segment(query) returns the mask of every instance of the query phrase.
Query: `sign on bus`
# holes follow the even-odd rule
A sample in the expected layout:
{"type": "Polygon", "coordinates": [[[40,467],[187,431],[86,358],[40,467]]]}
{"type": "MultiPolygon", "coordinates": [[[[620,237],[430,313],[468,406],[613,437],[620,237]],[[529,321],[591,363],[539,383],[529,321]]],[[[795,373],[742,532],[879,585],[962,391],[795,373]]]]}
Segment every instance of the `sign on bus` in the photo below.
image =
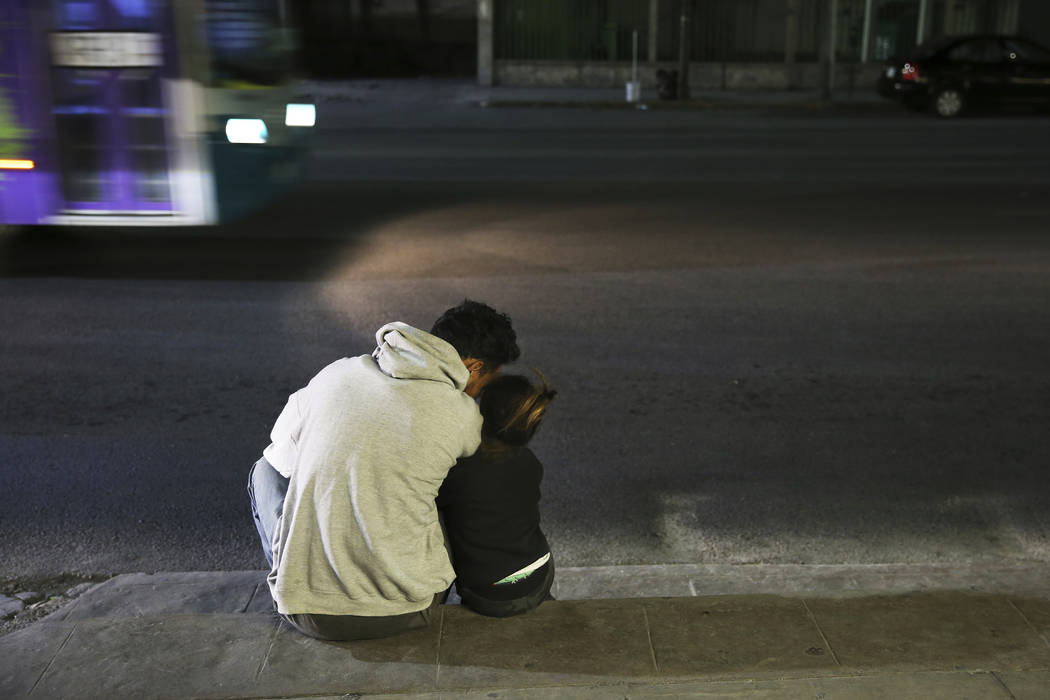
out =
{"type": "Polygon", "coordinates": [[[50,35],[52,62],[54,66],[81,68],[116,68],[161,66],[163,62],[161,39],[160,34],[140,32],[57,32],[50,35]]]}

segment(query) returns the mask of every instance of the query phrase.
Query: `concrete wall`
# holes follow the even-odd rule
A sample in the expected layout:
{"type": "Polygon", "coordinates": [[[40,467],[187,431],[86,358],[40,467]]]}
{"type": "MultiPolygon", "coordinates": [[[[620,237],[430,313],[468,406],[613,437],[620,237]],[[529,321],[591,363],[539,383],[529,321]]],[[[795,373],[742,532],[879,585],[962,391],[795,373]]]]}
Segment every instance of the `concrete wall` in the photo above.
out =
{"type": "MultiPolygon", "coordinates": [[[[819,89],[822,72],[820,65],[813,63],[789,65],[780,63],[692,63],[689,70],[691,91],[726,90],[756,90],[819,89]]],[[[512,86],[577,87],[597,87],[622,88],[630,79],[631,63],[595,62],[524,61],[499,60],[494,63],[494,84],[512,86]]],[[[874,88],[881,65],[870,63],[866,66],[856,65],[853,83],[857,89],[874,88]]],[[[639,65],[638,72],[643,88],[653,89],[657,86],[656,69],[677,70],[676,63],[639,65]]],[[[836,87],[847,88],[849,81],[850,65],[838,64],[836,68],[836,87]]]]}

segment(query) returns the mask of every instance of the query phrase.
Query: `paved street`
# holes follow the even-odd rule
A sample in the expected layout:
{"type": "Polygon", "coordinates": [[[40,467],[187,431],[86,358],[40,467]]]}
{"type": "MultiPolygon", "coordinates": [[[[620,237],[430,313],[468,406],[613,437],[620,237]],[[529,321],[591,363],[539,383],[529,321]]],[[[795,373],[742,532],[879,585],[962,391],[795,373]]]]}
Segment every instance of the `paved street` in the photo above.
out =
{"type": "Polygon", "coordinates": [[[520,335],[524,365],[539,367],[561,392],[534,447],[546,466],[542,517],[559,565],[778,563],[990,562],[1050,559],[1050,497],[1045,488],[1050,397],[1050,139],[1045,116],[982,117],[946,123],[891,110],[809,116],[795,112],[484,109],[456,100],[427,111],[403,96],[384,107],[381,97],[332,103],[304,190],[245,222],[205,231],[26,230],[0,238],[0,397],[0,577],[261,568],[242,484],[288,394],[337,357],[371,351],[375,328],[394,318],[422,326],[467,295],[510,312],[520,335]]]}

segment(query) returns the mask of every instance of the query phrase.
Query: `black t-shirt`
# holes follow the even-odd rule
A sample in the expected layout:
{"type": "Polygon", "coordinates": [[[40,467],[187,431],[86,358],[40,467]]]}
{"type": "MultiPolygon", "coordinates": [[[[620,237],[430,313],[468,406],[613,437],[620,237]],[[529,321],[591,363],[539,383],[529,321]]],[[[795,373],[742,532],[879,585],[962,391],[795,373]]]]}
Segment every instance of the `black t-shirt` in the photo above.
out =
{"type": "Polygon", "coordinates": [[[479,450],[475,455],[459,460],[448,474],[438,494],[437,505],[443,512],[447,534],[451,545],[454,568],[461,584],[470,587],[492,584],[527,566],[549,552],[549,546],[540,527],[539,501],[543,467],[531,451],[524,447],[500,452],[479,450]]]}

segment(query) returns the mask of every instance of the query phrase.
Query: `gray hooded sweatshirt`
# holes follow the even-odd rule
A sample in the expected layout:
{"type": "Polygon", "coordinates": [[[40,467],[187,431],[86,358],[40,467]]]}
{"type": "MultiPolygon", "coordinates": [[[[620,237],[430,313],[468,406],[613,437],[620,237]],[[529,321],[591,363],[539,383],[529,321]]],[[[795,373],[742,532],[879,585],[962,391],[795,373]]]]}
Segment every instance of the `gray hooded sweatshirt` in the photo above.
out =
{"type": "Polygon", "coordinates": [[[421,610],[454,580],[435,506],[435,497],[447,473],[458,458],[473,455],[480,442],[481,417],[474,401],[463,392],[469,374],[455,349],[443,339],[397,321],[381,328],[376,336],[378,346],[372,355],[340,359],[322,370],[304,388],[291,395],[271,433],[272,444],[263,452],[270,464],[291,480],[273,544],[274,566],[267,579],[280,613],[374,616],[397,615],[421,610]]]}

